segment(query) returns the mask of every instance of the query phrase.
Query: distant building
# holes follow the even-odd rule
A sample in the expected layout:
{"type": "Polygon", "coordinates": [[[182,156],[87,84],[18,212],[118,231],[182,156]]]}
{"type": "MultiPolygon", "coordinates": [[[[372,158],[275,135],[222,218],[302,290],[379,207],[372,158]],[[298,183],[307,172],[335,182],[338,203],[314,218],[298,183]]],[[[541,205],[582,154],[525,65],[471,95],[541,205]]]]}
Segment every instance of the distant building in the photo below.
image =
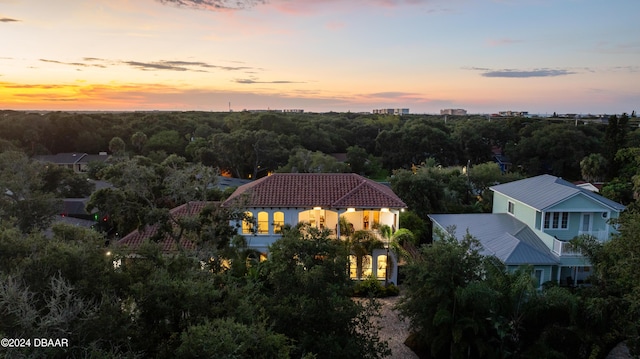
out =
{"type": "Polygon", "coordinates": [[[498,114],[498,116],[503,117],[529,117],[529,115],[528,111],[500,111],[498,114]]]}
{"type": "Polygon", "coordinates": [[[100,152],[99,154],[75,153],[61,153],[54,155],[42,155],[34,156],[33,159],[42,162],[52,163],[62,167],[66,167],[71,169],[75,172],[86,172],[88,169],[89,162],[105,162],[111,157],[105,152],[100,152]]]}
{"type": "Polygon", "coordinates": [[[407,108],[398,108],[396,109],[376,109],[372,110],[373,115],[374,114],[379,114],[398,115],[408,115],[409,113],[409,109],[407,108]]]}
{"type": "Polygon", "coordinates": [[[467,111],[463,109],[443,109],[439,111],[441,115],[449,115],[462,116],[467,115],[467,111]]]}
{"type": "Polygon", "coordinates": [[[256,109],[248,110],[246,109],[242,111],[245,111],[255,113],[273,112],[278,113],[304,113],[304,109],[256,109]]]}

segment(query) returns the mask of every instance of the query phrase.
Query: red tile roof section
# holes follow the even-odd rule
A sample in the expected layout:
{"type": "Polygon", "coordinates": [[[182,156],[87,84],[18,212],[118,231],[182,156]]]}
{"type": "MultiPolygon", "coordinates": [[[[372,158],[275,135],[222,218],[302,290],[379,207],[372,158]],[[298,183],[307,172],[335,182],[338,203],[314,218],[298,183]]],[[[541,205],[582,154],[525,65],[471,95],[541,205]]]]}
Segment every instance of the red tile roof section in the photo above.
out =
{"type": "Polygon", "coordinates": [[[242,199],[246,197],[247,202],[244,206],[253,207],[291,207],[304,208],[318,206],[325,208],[407,208],[406,204],[387,186],[355,174],[314,174],[298,173],[286,174],[282,173],[265,177],[240,187],[225,201],[223,205],[230,205],[234,203],[241,203],[242,199]]]}
{"type": "MultiPolygon", "coordinates": [[[[158,225],[147,226],[140,230],[135,230],[117,241],[116,245],[121,246],[126,246],[128,249],[136,251],[143,243],[148,242],[151,237],[155,235],[158,229],[158,225]]],[[[215,204],[220,202],[203,202],[189,202],[170,210],[170,213],[177,218],[188,216],[198,215],[202,211],[204,207],[210,204],[215,204]]],[[[167,253],[179,251],[175,242],[167,233],[159,243],[163,252],[167,253]]],[[[185,249],[190,250],[195,249],[195,243],[183,238],[180,241],[181,246],[185,249]]]]}

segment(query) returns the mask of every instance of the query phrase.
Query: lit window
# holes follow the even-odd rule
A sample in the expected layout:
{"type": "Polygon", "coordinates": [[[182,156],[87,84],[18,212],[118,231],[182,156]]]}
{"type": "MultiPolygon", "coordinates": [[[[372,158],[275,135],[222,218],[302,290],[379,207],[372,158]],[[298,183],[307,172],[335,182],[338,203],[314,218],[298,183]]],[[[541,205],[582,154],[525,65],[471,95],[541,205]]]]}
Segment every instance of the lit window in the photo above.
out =
{"type": "Polygon", "coordinates": [[[258,223],[258,229],[257,233],[260,234],[268,234],[269,232],[269,216],[267,212],[259,212],[258,215],[258,220],[257,225],[258,223]]]}
{"type": "Polygon", "coordinates": [[[274,233],[278,234],[282,232],[282,229],[284,225],[284,213],[282,212],[275,212],[273,216],[273,223],[274,233]]]}
{"type": "Polygon", "coordinates": [[[357,279],[357,261],[356,256],[352,255],[349,255],[349,277],[352,279],[357,279]]]}
{"type": "Polygon", "coordinates": [[[387,256],[385,255],[379,255],[377,258],[377,278],[380,279],[385,279],[387,272],[387,256]]]}
{"type": "Polygon", "coordinates": [[[371,276],[372,274],[372,256],[368,255],[367,255],[363,257],[362,264],[362,278],[367,278],[371,276]]]}
{"type": "Polygon", "coordinates": [[[251,212],[245,212],[245,218],[242,223],[242,233],[245,234],[249,234],[253,233],[254,224],[253,215],[251,212]]]}

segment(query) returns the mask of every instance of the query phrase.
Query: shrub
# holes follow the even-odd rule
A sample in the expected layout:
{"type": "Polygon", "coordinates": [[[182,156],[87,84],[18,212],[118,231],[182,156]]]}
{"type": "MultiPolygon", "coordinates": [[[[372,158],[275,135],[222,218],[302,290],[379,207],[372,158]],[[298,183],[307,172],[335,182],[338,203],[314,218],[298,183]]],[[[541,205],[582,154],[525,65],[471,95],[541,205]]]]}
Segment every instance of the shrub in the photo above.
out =
{"type": "Polygon", "coordinates": [[[355,282],[351,289],[351,296],[356,297],[373,297],[380,298],[384,297],[395,296],[399,294],[399,289],[395,284],[391,283],[384,285],[380,281],[372,277],[370,277],[364,280],[355,282]]]}

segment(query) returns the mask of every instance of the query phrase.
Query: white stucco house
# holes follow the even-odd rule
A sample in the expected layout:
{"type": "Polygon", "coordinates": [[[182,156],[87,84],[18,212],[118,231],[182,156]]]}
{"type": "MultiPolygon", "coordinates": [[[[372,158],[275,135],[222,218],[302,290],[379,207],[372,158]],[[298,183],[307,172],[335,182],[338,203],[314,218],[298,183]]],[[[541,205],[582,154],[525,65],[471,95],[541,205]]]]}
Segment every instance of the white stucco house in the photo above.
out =
{"type": "MultiPolygon", "coordinates": [[[[339,218],[343,218],[356,230],[372,230],[379,225],[387,225],[392,228],[399,228],[399,213],[408,206],[387,186],[356,174],[336,173],[279,173],[262,178],[241,186],[221,205],[226,206],[240,206],[252,220],[233,224],[238,226],[249,247],[267,255],[269,246],[281,237],[280,230],[285,225],[294,226],[301,222],[307,223],[311,226],[329,230],[332,236],[340,238],[339,218]]],[[[388,249],[382,248],[373,250],[365,262],[366,266],[363,270],[363,277],[371,276],[397,284],[397,261],[391,252],[393,267],[387,268],[388,249]]],[[[355,257],[350,255],[350,276],[356,278],[355,257]]]]}
{"type": "Polygon", "coordinates": [[[563,285],[577,285],[588,279],[591,273],[591,265],[588,259],[578,250],[572,247],[569,241],[578,235],[590,235],[600,241],[607,241],[616,231],[610,220],[618,218],[625,206],[557,177],[549,175],[542,175],[491,187],[493,194],[493,208],[491,214],[433,214],[429,216],[435,228],[451,233],[454,227],[456,237],[461,238],[467,231],[481,242],[484,254],[497,256],[512,270],[523,265],[532,265],[539,284],[549,281],[554,281],[563,285]]]}

